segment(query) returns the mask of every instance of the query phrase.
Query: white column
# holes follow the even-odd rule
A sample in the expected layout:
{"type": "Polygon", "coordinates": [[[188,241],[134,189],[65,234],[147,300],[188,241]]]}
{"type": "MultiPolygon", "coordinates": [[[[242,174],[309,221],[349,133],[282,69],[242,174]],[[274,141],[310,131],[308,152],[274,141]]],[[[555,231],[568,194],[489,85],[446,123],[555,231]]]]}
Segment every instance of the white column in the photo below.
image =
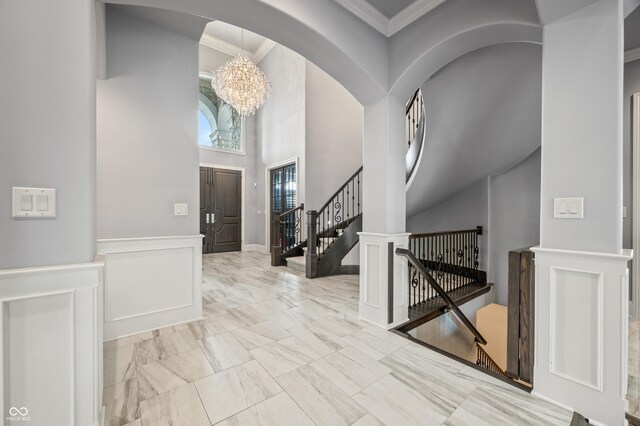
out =
{"type": "Polygon", "coordinates": [[[624,425],[627,364],[628,292],[627,265],[632,253],[622,250],[622,144],[623,24],[621,0],[600,0],[544,26],[543,67],[541,224],[541,246],[534,249],[536,256],[535,338],[536,348],[533,392],[562,404],[599,423],[610,425],[624,425]],[[554,219],[554,201],[555,197],[584,197],[584,219],[554,219]]]}
{"type": "Polygon", "coordinates": [[[393,293],[393,305],[394,315],[391,325],[388,321],[389,283],[388,269],[389,258],[388,243],[394,243],[396,247],[408,247],[408,236],[405,232],[406,218],[405,145],[404,141],[405,121],[405,102],[391,96],[387,96],[372,104],[365,106],[364,114],[363,191],[363,231],[360,235],[360,318],[382,327],[389,328],[407,320],[408,295],[407,270],[407,263],[394,255],[393,293]]]}

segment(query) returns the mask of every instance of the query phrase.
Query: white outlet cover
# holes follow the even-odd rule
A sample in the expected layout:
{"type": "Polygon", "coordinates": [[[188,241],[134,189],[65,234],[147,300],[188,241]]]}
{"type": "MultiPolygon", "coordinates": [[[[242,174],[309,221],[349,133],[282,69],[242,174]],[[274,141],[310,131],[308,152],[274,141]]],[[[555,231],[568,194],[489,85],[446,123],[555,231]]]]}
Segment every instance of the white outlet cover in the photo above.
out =
{"type": "Polygon", "coordinates": [[[12,187],[12,217],[17,218],[28,218],[33,219],[52,218],[56,218],[56,190],[52,188],[40,188],[18,187],[12,187]]]}
{"type": "Polygon", "coordinates": [[[177,216],[188,216],[188,204],[186,203],[175,203],[174,206],[174,215],[177,216]]]}

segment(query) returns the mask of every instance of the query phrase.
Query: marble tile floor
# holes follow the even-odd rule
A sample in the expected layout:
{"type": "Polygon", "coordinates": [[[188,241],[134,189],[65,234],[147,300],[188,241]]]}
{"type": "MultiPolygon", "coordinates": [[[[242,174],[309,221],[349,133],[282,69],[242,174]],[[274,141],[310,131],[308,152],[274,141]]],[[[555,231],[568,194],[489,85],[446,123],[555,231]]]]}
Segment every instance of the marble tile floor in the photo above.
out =
{"type": "Polygon", "coordinates": [[[569,425],[571,413],[394,334],[358,320],[358,276],[343,276],[307,280],[302,273],[282,267],[271,268],[268,255],[253,252],[204,255],[203,266],[204,319],[104,343],[104,399],[106,425],[150,426],[179,425],[359,425],[569,425]]]}
{"type": "Polygon", "coordinates": [[[640,342],[640,320],[630,320],[629,325],[629,334],[628,349],[629,353],[628,364],[628,386],[627,391],[628,413],[638,419],[640,419],[640,354],[639,350],[640,342]]]}

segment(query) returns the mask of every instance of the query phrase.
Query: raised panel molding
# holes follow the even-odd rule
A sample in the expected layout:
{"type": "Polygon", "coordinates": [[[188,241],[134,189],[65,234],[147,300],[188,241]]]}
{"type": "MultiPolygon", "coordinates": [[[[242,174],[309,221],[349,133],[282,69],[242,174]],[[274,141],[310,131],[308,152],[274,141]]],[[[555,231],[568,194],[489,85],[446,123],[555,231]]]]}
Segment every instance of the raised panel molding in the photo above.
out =
{"type": "Polygon", "coordinates": [[[549,369],[551,373],[602,392],[602,380],[604,349],[602,340],[603,322],[603,274],[555,267],[551,269],[550,294],[550,322],[549,369]],[[575,326],[577,321],[581,327],[575,326]]]}
{"type": "Polygon", "coordinates": [[[366,283],[364,294],[365,294],[364,303],[374,308],[381,308],[380,304],[382,297],[381,279],[382,277],[382,266],[381,249],[380,244],[375,244],[367,243],[365,246],[365,263],[366,267],[364,271],[364,279],[366,283]]]}
{"type": "Polygon", "coordinates": [[[631,250],[624,250],[619,254],[575,251],[534,247],[536,279],[535,312],[536,323],[535,332],[536,349],[534,371],[534,394],[561,404],[587,417],[595,424],[624,424],[625,397],[627,385],[628,303],[629,288],[627,263],[633,257],[631,250]]]}
{"type": "Polygon", "coordinates": [[[393,322],[388,324],[388,313],[391,302],[389,295],[389,243],[393,243],[395,247],[407,248],[409,234],[379,234],[360,232],[360,292],[359,315],[361,319],[387,329],[392,328],[408,320],[408,264],[401,257],[394,255],[393,270],[393,286],[392,290],[393,298],[393,322]]]}
{"type": "Polygon", "coordinates": [[[202,296],[201,292],[202,272],[201,236],[136,238],[98,240],[98,253],[105,258],[105,282],[104,286],[105,312],[104,339],[110,340],[183,322],[200,319],[202,315],[202,296]]]}
{"type": "Polygon", "coordinates": [[[102,388],[102,309],[101,292],[103,264],[99,261],[87,264],[58,266],[0,271],[0,370],[2,395],[0,399],[0,413],[8,424],[25,422],[31,425],[99,425],[101,416],[102,388]],[[6,420],[11,407],[26,408],[26,419],[21,416],[19,420],[6,420]]]}

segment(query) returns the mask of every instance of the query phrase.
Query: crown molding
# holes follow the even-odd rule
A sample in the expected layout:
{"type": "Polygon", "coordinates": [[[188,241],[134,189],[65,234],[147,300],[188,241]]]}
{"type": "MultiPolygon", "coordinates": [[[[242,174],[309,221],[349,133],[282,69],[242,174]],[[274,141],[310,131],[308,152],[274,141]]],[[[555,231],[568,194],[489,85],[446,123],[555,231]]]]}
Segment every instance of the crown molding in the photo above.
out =
{"type": "Polygon", "coordinates": [[[254,53],[253,56],[254,61],[256,64],[260,62],[269,52],[276,44],[274,41],[267,39],[261,45],[254,53]]]}
{"type": "Polygon", "coordinates": [[[339,4],[385,36],[390,37],[412,23],[444,2],[446,0],[417,0],[412,3],[390,19],[385,16],[365,0],[334,0],[339,4]]]}
{"type": "Polygon", "coordinates": [[[243,52],[242,49],[234,45],[207,34],[202,34],[200,41],[200,44],[234,57],[239,55],[243,52]]]}
{"type": "Polygon", "coordinates": [[[389,20],[389,32],[388,37],[398,32],[435,8],[446,1],[444,0],[416,0],[389,20]]]}
{"type": "Polygon", "coordinates": [[[200,40],[200,44],[233,57],[235,57],[243,53],[255,63],[260,62],[269,51],[277,44],[271,40],[266,39],[255,52],[244,50],[237,46],[207,34],[203,34],[200,40]]]}
{"type": "Polygon", "coordinates": [[[364,0],[334,0],[339,4],[381,33],[388,36],[389,28],[389,19],[367,2],[364,0]]]}
{"type": "Polygon", "coordinates": [[[635,48],[637,49],[630,50],[624,53],[624,61],[625,63],[633,61],[638,60],[640,59],[640,48],[635,48]]]}

